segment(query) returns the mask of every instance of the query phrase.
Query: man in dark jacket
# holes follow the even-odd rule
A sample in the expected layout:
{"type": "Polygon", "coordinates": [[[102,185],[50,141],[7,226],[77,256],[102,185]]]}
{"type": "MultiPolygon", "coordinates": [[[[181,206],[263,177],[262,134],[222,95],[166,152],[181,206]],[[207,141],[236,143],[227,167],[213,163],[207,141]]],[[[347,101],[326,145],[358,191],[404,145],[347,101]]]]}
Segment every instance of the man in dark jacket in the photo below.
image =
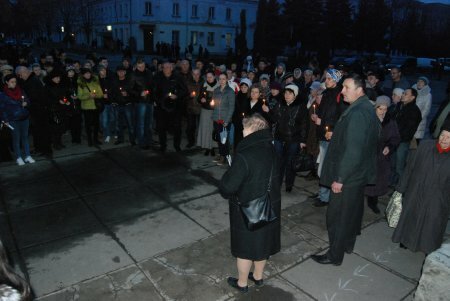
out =
{"type": "Polygon", "coordinates": [[[153,97],[154,89],[152,72],[146,68],[145,60],[139,59],[136,64],[136,69],[134,72],[132,77],[135,83],[137,91],[136,116],[136,132],[139,145],[142,149],[148,149],[153,143],[152,135],[153,113],[154,99],[153,97]]]}
{"type": "Polygon", "coordinates": [[[30,119],[32,127],[33,143],[36,151],[45,156],[52,156],[51,139],[50,112],[50,105],[48,95],[45,87],[42,81],[33,73],[27,68],[23,66],[19,66],[16,70],[16,73],[21,80],[20,84],[21,84],[25,92],[30,99],[32,104],[30,107],[30,119]]]}
{"type": "Polygon", "coordinates": [[[114,145],[123,143],[124,139],[123,131],[123,127],[126,122],[129,134],[129,140],[131,145],[135,145],[135,118],[134,101],[137,97],[137,93],[135,89],[134,83],[130,78],[126,76],[127,72],[124,66],[118,66],[116,70],[117,72],[117,77],[113,83],[113,88],[111,92],[112,104],[115,110],[115,115],[118,125],[118,138],[114,145]]]}
{"type": "Polygon", "coordinates": [[[181,151],[180,145],[181,141],[181,120],[183,105],[183,101],[186,97],[188,93],[187,88],[182,78],[174,74],[172,62],[166,61],[162,65],[162,71],[158,73],[155,79],[155,94],[157,106],[156,109],[156,114],[157,128],[159,136],[160,150],[165,153],[167,145],[167,131],[171,128],[173,129],[174,139],[174,147],[177,152],[181,151]]]}
{"type": "Polygon", "coordinates": [[[343,262],[344,252],[351,253],[353,249],[357,236],[360,232],[364,206],[364,189],[367,184],[374,184],[376,180],[377,145],[380,133],[380,124],[370,101],[364,93],[364,80],[358,75],[354,75],[344,80],[342,93],[345,101],[351,105],[341,116],[335,126],[328,150],[325,159],[320,181],[323,186],[331,187],[330,202],[327,212],[327,224],[330,246],[328,252],[323,255],[313,255],[312,259],[319,263],[339,265],[343,262]]]}
{"type": "MultiPolygon", "coordinates": [[[[318,174],[320,178],[323,164],[329,144],[329,140],[333,132],[335,124],[346,107],[342,98],[341,91],[342,87],[339,83],[342,78],[341,72],[335,69],[328,69],[326,72],[326,77],[325,81],[326,89],[323,93],[321,102],[317,110],[317,114],[311,115],[311,119],[317,126],[317,132],[316,134],[319,140],[320,153],[319,154],[319,161],[318,174]]],[[[314,200],[313,206],[320,207],[328,205],[330,192],[329,188],[320,186],[318,196],[314,200]]]]}
{"type": "Polygon", "coordinates": [[[392,95],[393,90],[396,88],[401,88],[405,90],[411,87],[411,85],[408,80],[404,77],[403,78],[401,68],[397,67],[393,67],[390,72],[391,74],[391,79],[388,79],[384,81],[382,88],[384,92],[385,95],[392,95]]]}
{"type": "Polygon", "coordinates": [[[397,123],[401,139],[401,142],[398,147],[395,154],[395,172],[391,184],[397,184],[397,183],[404,171],[408,154],[409,153],[410,145],[418,126],[422,119],[421,111],[416,104],[417,92],[415,89],[410,88],[405,90],[400,103],[398,103],[394,113],[394,118],[397,123]]]}

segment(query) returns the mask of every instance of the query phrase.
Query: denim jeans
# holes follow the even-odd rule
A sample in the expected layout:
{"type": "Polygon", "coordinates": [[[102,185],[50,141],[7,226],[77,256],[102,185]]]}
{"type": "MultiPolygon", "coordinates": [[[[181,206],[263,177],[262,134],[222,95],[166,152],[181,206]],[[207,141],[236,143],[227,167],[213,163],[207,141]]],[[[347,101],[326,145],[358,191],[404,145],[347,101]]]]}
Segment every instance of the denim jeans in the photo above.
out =
{"type": "Polygon", "coordinates": [[[138,141],[140,147],[151,145],[152,141],[152,136],[153,130],[152,132],[153,120],[153,103],[136,103],[136,134],[138,141]]]}
{"type": "MultiPolygon", "coordinates": [[[[319,145],[320,150],[319,157],[318,176],[320,177],[326,153],[329,145],[329,141],[321,141],[320,140],[319,145]]],[[[318,196],[319,194],[319,199],[323,202],[329,202],[330,190],[330,189],[326,187],[320,186],[319,189],[318,196]]]]}
{"type": "Polygon", "coordinates": [[[103,133],[103,135],[106,139],[107,136],[112,136],[113,132],[115,128],[114,124],[115,122],[115,117],[114,110],[111,104],[105,104],[104,106],[104,110],[101,114],[101,121],[103,133]]]}
{"type": "Polygon", "coordinates": [[[293,186],[296,174],[292,167],[292,161],[294,157],[299,151],[299,142],[293,142],[291,143],[275,140],[274,145],[275,150],[280,159],[281,164],[280,168],[280,186],[281,186],[285,177],[286,177],[285,181],[285,185],[288,189],[293,186]]]}
{"type": "Polygon", "coordinates": [[[118,125],[118,130],[117,134],[118,136],[118,141],[124,141],[123,129],[125,125],[127,126],[129,135],[129,141],[134,144],[135,140],[135,110],[133,104],[129,104],[127,105],[120,105],[115,108],[115,115],[118,125]]]}
{"type": "Polygon", "coordinates": [[[16,157],[16,159],[21,158],[22,158],[22,155],[21,146],[23,147],[25,155],[25,158],[29,156],[30,156],[30,150],[28,136],[29,123],[29,119],[24,119],[26,120],[16,121],[11,121],[10,124],[14,129],[13,131],[12,129],[13,149],[16,157]]]}

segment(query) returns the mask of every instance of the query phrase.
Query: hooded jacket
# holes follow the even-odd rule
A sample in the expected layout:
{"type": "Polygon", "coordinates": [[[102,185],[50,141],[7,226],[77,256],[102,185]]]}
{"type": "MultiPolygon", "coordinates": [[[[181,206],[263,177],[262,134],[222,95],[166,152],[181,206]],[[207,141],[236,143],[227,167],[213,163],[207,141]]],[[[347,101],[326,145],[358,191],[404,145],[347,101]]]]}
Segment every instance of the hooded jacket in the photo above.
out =
{"type": "Polygon", "coordinates": [[[411,87],[417,91],[418,95],[416,99],[416,104],[419,109],[420,109],[422,118],[421,122],[419,124],[414,136],[417,139],[423,139],[424,137],[427,122],[427,118],[429,114],[431,109],[432,101],[431,88],[427,85],[423,87],[423,88],[419,90],[418,91],[417,86],[416,84],[411,87]]]}

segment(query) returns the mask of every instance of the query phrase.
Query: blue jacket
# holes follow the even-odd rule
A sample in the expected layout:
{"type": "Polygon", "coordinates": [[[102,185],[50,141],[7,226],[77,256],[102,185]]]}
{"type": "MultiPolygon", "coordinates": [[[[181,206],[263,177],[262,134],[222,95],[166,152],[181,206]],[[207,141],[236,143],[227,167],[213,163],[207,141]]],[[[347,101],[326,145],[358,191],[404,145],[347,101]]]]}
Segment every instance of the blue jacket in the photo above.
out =
{"type": "Polygon", "coordinates": [[[8,122],[13,121],[26,120],[29,116],[29,112],[27,108],[30,104],[30,102],[27,96],[25,96],[24,101],[28,103],[27,107],[22,107],[21,102],[13,99],[8,96],[4,93],[0,91],[0,117],[1,121],[8,122]]]}

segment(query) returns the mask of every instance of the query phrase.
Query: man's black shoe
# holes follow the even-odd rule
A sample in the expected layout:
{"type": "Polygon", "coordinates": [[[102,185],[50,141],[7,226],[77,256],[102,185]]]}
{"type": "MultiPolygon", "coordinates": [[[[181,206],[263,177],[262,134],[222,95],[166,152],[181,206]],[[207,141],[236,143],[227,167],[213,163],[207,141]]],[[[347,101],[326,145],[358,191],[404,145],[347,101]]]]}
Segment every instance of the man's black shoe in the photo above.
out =
{"type": "Polygon", "coordinates": [[[318,197],[313,204],[314,207],[321,207],[328,206],[328,202],[325,202],[321,201],[318,197]]]}
{"type": "Polygon", "coordinates": [[[237,279],[233,277],[228,277],[227,282],[230,286],[234,288],[243,293],[249,292],[248,291],[248,286],[242,287],[241,288],[238,284],[238,279],[237,279]]]}
{"type": "Polygon", "coordinates": [[[342,263],[343,262],[338,262],[332,261],[328,256],[326,252],[325,254],[321,255],[312,255],[311,258],[318,263],[323,264],[332,264],[336,266],[340,266],[342,263]]]}

